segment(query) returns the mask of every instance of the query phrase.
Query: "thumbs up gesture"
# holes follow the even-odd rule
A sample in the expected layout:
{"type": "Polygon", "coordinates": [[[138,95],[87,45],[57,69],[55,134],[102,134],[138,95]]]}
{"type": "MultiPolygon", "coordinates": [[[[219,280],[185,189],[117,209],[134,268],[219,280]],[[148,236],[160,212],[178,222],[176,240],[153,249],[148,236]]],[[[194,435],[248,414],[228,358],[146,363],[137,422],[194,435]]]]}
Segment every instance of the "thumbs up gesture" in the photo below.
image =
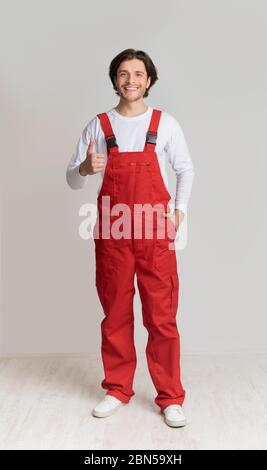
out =
{"type": "Polygon", "coordinates": [[[91,136],[90,141],[87,150],[86,159],[81,163],[79,167],[79,171],[82,176],[91,175],[101,172],[104,168],[105,164],[104,163],[105,158],[104,154],[94,152],[94,141],[92,137],[91,136]]]}

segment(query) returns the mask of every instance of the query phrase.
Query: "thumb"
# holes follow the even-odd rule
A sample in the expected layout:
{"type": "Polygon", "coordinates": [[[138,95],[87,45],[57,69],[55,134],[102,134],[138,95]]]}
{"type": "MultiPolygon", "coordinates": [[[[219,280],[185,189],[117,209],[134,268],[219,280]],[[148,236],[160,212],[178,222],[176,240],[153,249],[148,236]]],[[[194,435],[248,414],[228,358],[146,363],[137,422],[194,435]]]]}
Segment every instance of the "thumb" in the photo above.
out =
{"type": "Polygon", "coordinates": [[[89,154],[93,153],[94,149],[94,140],[91,136],[87,151],[87,154],[89,154]]]}

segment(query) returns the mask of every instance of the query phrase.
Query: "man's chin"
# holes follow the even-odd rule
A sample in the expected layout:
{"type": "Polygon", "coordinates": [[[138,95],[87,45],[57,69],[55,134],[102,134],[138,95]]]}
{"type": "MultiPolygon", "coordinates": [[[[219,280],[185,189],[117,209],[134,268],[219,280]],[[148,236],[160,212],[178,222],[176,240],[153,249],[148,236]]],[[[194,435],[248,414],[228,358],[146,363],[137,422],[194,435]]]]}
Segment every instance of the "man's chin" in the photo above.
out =
{"type": "Polygon", "coordinates": [[[138,100],[142,99],[142,95],[135,96],[131,97],[127,97],[120,95],[121,99],[128,103],[131,102],[140,101],[138,100]]]}

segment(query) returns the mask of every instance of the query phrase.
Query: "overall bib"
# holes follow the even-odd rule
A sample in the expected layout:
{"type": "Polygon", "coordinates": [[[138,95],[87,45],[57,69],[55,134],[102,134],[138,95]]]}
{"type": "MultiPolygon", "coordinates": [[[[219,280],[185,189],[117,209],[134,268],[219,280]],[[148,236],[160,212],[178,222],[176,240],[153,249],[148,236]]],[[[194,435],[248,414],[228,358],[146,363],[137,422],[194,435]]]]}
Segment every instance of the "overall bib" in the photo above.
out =
{"type": "Polygon", "coordinates": [[[170,249],[170,244],[175,238],[175,227],[170,218],[159,217],[158,212],[152,213],[152,236],[147,238],[145,230],[145,212],[134,214],[134,207],[138,204],[159,205],[161,212],[169,212],[168,204],[171,198],[162,177],[155,149],[161,110],[153,109],[150,123],[143,151],[120,152],[107,113],[97,114],[106,139],[108,157],[101,189],[97,198],[98,212],[94,233],[96,268],[96,287],[105,317],[101,324],[102,343],[101,352],[105,376],[101,383],[107,394],[115,397],[127,404],[134,394],[133,382],[137,361],[134,339],[134,322],[133,301],[135,293],[134,278],[136,273],[142,308],[143,323],[148,333],[148,340],[146,348],[146,355],[149,372],[157,393],[154,401],[162,410],[172,404],[183,404],[185,393],[180,380],[180,338],[176,321],[178,305],[179,282],[175,249],[170,249]],[[118,212],[112,213],[112,208],[119,204],[128,207],[127,237],[118,238],[112,231],[112,224],[117,224],[122,214],[118,212]],[[156,228],[160,225],[159,219],[164,222],[165,228],[158,237],[156,228]],[[104,226],[107,222],[111,226],[107,236],[104,226]],[[109,200],[109,206],[103,200],[109,200]]]}

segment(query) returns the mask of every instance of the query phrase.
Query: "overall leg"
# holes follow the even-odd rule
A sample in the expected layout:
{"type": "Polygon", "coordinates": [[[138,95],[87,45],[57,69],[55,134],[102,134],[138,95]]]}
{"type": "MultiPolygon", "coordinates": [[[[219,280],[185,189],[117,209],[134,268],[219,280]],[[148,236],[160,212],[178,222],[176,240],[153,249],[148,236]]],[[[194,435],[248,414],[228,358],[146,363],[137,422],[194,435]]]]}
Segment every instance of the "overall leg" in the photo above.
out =
{"type": "Polygon", "coordinates": [[[119,245],[115,247],[102,241],[96,247],[96,286],[105,316],[101,324],[102,342],[101,351],[105,377],[101,383],[102,388],[107,389],[107,394],[112,395],[127,404],[131,397],[135,394],[132,387],[134,375],[136,367],[136,352],[134,342],[134,326],[133,299],[135,292],[134,284],[135,260],[132,252],[131,245],[119,245]]]}
{"type": "Polygon", "coordinates": [[[162,246],[156,242],[148,250],[148,246],[143,245],[144,249],[136,253],[136,266],[137,282],[142,303],[142,307],[143,323],[148,332],[148,340],[146,350],[147,363],[152,380],[157,391],[155,402],[162,410],[166,407],[172,404],[177,404],[182,405],[185,395],[185,391],[182,386],[180,378],[180,338],[177,326],[176,319],[178,304],[179,278],[178,277],[175,251],[169,249],[163,244],[162,246]]]}

